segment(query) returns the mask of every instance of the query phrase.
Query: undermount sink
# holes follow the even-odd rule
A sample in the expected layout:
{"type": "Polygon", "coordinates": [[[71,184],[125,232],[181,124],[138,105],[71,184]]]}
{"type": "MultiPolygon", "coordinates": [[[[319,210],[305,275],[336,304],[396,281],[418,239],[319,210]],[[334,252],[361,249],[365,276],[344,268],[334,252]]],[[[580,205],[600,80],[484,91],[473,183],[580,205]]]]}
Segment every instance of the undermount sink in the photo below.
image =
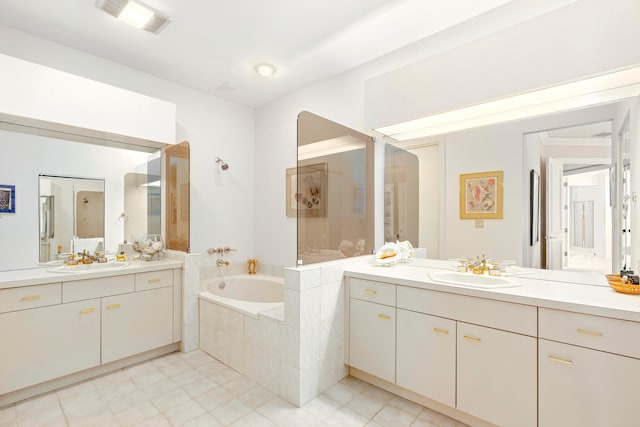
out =
{"type": "Polygon", "coordinates": [[[51,268],[47,270],[48,272],[61,273],[85,273],[93,271],[97,271],[112,270],[121,269],[131,264],[127,262],[121,262],[111,261],[104,263],[99,263],[95,262],[90,264],[66,265],[62,265],[57,267],[51,268]]]}
{"type": "Polygon", "coordinates": [[[463,273],[444,271],[442,272],[429,272],[428,275],[431,280],[435,282],[455,285],[491,289],[513,287],[521,286],[521,284],[515,283],[508,278],[474,274],[470,273],[463,273]]]}

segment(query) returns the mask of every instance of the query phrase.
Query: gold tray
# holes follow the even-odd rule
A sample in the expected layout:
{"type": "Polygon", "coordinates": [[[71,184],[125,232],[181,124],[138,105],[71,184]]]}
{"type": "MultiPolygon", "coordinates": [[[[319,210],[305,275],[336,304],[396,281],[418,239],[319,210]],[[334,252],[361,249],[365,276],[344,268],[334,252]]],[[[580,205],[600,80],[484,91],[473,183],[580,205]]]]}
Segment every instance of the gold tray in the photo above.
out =
{"type": "Polygon", "coordinates": [[[623,283],[621,277],[618,275],[607,274],[606,277],[609,284],[614,290],[621,293],[630,294],[636,294],[634,295],[640,294],[640,285],[636,285],[623,283]]]}

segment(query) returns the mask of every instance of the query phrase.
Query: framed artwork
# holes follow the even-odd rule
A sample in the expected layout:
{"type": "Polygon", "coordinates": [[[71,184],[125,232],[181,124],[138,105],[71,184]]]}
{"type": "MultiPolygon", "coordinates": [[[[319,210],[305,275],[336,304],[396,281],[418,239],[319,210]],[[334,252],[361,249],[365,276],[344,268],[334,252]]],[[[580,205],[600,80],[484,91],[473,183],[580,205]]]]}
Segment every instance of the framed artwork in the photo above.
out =
{"type": "Polygon", "coordinates": [[[460,174],[460,219],[503,219],[503,171],[488,172],[465,174],[460,174]]]}
{"type": "Polygon", "coordinates": [[[15,185],[4,185],[0,184],[0,213],[15,213],[15,185]]]}
{"type": "Polygon", "coordinates": [[[540,230],[540,176],[533,168],[530,172],[530,245],[533,246],[539,242],[540,230]]]}
{"type": "Polygon", "coordinates": [[[326,216],[327,192],[327,163],[322,163],[286,169],[286,215],[289,217],[303,216],[316,217],[322,217],[326,216]]]}

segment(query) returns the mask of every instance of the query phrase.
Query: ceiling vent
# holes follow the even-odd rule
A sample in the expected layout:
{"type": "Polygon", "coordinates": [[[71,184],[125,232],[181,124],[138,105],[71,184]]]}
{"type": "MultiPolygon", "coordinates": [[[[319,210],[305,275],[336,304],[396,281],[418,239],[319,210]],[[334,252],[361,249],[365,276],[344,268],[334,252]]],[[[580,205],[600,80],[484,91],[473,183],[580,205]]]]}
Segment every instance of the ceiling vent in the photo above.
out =
{"type": "Polygon", "coordinates": [[[138,1],[124,0],[97,0],[96,7],[117,18],[135,27],[152,33],[157,34],[169,23],[171,22],[171,18],[165,16],[148,6],[138,1]],[[137,23],[133,23],[124,16],[131,7],[147,16],[143,21],[137,23]]]}

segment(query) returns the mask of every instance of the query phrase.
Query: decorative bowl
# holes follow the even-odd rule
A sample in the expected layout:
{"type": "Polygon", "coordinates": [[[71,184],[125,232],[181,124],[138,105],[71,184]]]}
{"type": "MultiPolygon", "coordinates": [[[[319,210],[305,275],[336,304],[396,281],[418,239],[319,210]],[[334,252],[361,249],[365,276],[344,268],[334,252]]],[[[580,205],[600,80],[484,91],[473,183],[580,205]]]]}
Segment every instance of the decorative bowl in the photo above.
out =
{"type": "Polygon", "coordinates": [[[145,234],[147,235],[133,236],[132,239],[132,249],[140,254],[140,259],[149,260],[159,259],[159,255],[164,249],[165,245],[162,236],[159,234],[145,234]]]}

